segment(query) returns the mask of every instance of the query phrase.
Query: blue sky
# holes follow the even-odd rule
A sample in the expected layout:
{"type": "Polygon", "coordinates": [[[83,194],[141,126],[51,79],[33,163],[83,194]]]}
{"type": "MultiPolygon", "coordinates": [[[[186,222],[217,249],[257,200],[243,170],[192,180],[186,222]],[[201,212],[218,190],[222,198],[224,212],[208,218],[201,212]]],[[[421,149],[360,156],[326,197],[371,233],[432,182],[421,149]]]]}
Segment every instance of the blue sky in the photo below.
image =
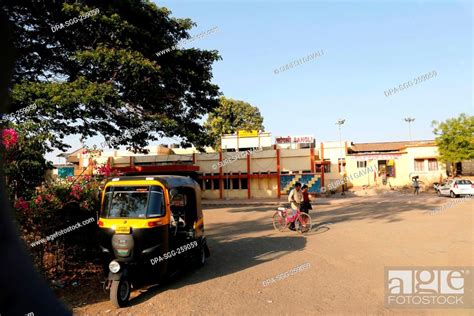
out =
{"type": "Polygon", "coordinates": [[[274,1],[235,2],[231,1],[156,1],[157,5],[167,7],[175,17],[190,18],[198,25],[189,33],[194,35],[217,26],[218,31],[188,44],[198,48],[218,50],[223,59],[213,65],[214,80],[226,97],[243,100],[259,107],[264,119],[264,128],[275,136],[313,134],[317,140],[329,141],[338,139],[338,131],[335,123],[338,118],[346,118],[346,123],[342,130],[342,138],[356,142],[408,140],[408,126],[402,119],[408,116],[416,118],[412,126],[413,139],[433,139],[431,120],[446,120],[463,112],[473,114],[472,87],[473,62],[472,29],[473,6],[471,1],[406,1],[400,2],[372,1],[368,2],[274,1]],[[388,97],[384,96],[385,91],[434,70],[437,76],[388,97]],[[292,69],[275,74],[274,69],[322,49],[325,55],[292,69]]]}

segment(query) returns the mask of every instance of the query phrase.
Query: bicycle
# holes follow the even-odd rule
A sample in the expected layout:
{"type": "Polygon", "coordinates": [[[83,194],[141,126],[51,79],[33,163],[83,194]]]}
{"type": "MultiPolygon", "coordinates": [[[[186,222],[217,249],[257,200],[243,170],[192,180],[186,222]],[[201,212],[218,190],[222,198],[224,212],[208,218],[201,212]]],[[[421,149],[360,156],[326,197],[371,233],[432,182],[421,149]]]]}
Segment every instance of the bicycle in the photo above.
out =
{"type": "Polygon", "coordinates": [[[285,231],[291,223],[295,223],[295,229],[298,233],[303,234],[309,232],[311,229],[312,224],[312,220],[310,216],[306,213],[302,213],[298,207],[296,215],[289,215],[294,211],[290,208],[279,207],[275,212],[273,216],[273,225],[275,229],[281,232],[285,231]]]}

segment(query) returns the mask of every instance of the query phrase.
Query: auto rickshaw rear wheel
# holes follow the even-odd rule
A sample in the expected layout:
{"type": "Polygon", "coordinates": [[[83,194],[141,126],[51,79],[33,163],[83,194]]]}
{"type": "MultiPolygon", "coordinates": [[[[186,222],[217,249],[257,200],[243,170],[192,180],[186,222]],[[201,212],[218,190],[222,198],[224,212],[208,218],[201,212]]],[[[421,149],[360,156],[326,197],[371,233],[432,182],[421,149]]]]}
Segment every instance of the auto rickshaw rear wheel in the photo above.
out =
{"type": "Polygon", "coordinates": [[[200,267],[204,266],[206,259],[205,249],[205,245],[202,245],[200,248],[199,252],[199,256],[198,260],[199,258],[198,266],[200,267]]]}
{"type": "Polygon", "coordinates": [[[110,299],[114,306],[119,307],[125,307],[128,303],[131,291],[131,286],[129,281],[125,279],[120,279],[122,280],[116,280],[112,281],[112,282],[110,290],[110,299]]]}
{"type": "Polygon", "coordinates": [[[206,249],[207,246],[206,243],[202,243],[195,253],[194,262],[195,267],[199,268],[205,265],[206,258],[208,257],[206,249]]]}

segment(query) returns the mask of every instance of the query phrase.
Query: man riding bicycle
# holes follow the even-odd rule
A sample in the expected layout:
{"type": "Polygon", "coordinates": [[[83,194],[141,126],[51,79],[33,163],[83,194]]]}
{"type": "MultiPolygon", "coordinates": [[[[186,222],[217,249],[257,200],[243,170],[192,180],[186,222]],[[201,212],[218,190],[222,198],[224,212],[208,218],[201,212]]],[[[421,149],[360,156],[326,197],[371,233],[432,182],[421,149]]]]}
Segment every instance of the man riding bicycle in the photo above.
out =
{"type": "MultiPolygon", "coordinates": [[[[293,213],[292,216],[296,215],[301,203],[303,200],[303,195],[301,189],[301,184],[300,182],[296,182],[294,187],[290,192],[288,198],[288,200],[291,204],[291,208],[293,213]]],[[[290,227],[288,227],[292,230],[294,230],[294,223],[291,223],[290,227]]]]}

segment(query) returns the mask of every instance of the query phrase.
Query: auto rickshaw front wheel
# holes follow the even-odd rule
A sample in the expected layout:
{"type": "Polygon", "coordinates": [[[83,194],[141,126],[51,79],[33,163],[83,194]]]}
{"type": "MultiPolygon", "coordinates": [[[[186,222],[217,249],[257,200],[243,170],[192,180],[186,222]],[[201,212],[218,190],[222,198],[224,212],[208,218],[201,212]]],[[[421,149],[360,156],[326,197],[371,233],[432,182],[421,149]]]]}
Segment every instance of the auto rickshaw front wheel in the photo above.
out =
{"type": "Polygon", "coordinates": [[[125,307],[128,303],[131,291],[131,286],[129,281],[125,279],[120,279],[122,280],[113,280],[110,289],[110,300],[113,304],[114,306],[119,307],[125,307]]]}

